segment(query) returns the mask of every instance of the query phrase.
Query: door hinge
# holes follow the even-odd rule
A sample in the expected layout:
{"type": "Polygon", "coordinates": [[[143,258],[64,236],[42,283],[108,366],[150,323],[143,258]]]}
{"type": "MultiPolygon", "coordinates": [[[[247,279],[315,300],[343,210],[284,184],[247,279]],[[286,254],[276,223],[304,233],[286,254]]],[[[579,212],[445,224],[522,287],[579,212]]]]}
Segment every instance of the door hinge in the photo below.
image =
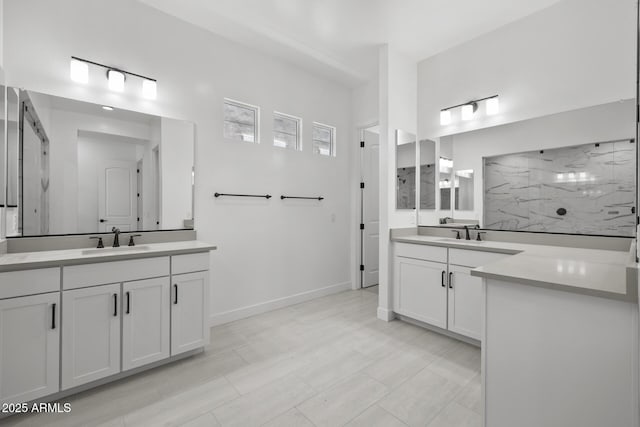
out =
{"type": "Polygon", "coordinates": [[[138,223],[140,220],[139,216],[137,219],[138,223]]]}
{"type": "Polygon", "coordinates": [[[365,226],[362,222],[360,225],[360,230],[364,230],[365,228],[365,226]]]}
{"type": "Polygon", "coordinates": [[[140,197],[140,193],[137,193],[137,197],[140,197]]]}
{"type": "Polygon", "coordinates": [[[363,182],[360,183],[360,188],[363,189],[365,188],[365,183],[363,182]]]}
{"type": "Polygon", "coordinates": [[[361,141],[360,143],[360,147],[363,148],[365,147],[365,141],[361,141]]]}
{"type": "Polygon", "coordinates": [[[137,173],[140,173],[140,169],[137,169],[137,173]]]}
{"type": "Polygon", "coordinates": [[[364,265],[361,264],[360,267],[360,271],[364,271],[364,265]]]}

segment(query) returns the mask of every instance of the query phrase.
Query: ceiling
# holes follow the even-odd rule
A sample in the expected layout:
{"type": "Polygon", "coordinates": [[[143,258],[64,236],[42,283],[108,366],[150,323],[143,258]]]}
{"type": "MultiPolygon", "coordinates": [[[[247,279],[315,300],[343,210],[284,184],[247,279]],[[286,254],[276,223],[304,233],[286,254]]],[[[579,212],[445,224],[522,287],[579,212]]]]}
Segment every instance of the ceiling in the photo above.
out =
{"type": "Polygon", "coordinates": [[[550,6],[559,0],[304,0],[137,0],[143,3],[224,37],[279,57],[303,67],[333,78],[352,86],[362,83],[372,76],[377,66],[377,45],[386,44],[403,53],[416,62],[550,6]]]}

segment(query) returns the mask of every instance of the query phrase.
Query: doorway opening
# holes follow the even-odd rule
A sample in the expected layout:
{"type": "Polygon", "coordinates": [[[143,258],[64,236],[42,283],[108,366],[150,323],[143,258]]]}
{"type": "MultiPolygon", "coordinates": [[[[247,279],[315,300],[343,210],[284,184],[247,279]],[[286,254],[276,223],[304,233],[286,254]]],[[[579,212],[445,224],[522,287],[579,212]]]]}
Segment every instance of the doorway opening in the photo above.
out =
{"type": "Polygon", "coordinates": [[[360,201],[360,282],[361,288],[371,288],[377,286],[379,282],[379,240],[380,236],[379,193],[379,158],[380,154],[379,135],[379,125],[361,129],[360,138],[360,190],[361,194],[360,201]]]}

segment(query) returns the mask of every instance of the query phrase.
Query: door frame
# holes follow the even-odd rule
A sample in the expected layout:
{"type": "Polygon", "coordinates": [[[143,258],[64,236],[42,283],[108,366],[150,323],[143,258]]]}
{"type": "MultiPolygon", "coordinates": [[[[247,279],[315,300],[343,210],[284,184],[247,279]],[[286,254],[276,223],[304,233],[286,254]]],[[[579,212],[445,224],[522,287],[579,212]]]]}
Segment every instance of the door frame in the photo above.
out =
{"type": "MultiPolygon", "coordinates": [[[[365,230],[360,228],[360,224],[363,224],[364,218],[364,197],[365,199],[364,189],[360,185],[359,192],[359,204],[357,217],[359,232],[358,240],[359,254],[357,261],[356,270],[359,274],[359,279],[357,289],[364,289],[364,272],[360,266],[365,265],[364,252],[364,242],[365,230]]],[[[375,121],[364,125],[358,126],[358,150],[359,154],[358,169],[358,185],[364,182],[364,152],[362,144],[364,140],[364,134],[367,130],[379,125],[379,121],[375,121]]]]}

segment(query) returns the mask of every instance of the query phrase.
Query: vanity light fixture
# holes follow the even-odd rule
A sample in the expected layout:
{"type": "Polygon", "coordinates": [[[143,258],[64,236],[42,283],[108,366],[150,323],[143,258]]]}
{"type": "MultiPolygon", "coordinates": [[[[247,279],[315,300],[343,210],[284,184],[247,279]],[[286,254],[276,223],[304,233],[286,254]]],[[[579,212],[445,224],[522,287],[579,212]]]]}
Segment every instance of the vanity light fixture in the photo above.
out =
{"type": "Polygon", "coordinates": [[[88,64],[85,62],[79,60],[72,57],[70,64],[70,76],[71,80],[78,83],[87,84],[88,82],[88,64]]]}
{"type": "Polygon", "coordinates": [[[113,111],[114,109],[113,107],[107,106],[102,106],[102,109],[108,111],[113,111]]]}
{"type": "Polygon", "coordinates": [[[461,108],[461,117],[463,121],[468,121],[473,119],[478,108],[478,104],[481,102],[485,102],[485,111],[487,115],[494,115],[499,113],[499,99],[498,95],[493,95],[493,96],[472,100],[463,104],[460,104],[445,108],[440,111],[440,125],[445,126],[451,124],[452,120],[451,109],[461,108]]]}
{"type": "Polygon", "coordinates": [[[144,97],[151,100],[155,100],[157,96],[157,83],[155,80],[147,79],[143,79],[142,86],[142,92],[144,97]]]}
{"type": "Polygon", "coordinates": [[[451,111],[449,110],[441,110],[440,115],[440,124],[444,126],[449,125],[451,122],[451,111]]]}
{"type": "Polygon", "coordinates": [[[108,82],[108,86],[110,90],[118,92],[124,92],[125,74],[121,72],[116,70],[111,69],[107,71],[108,82]]]}
{"type": "Polygon", "coordinates": [[[89,65],[100,67],[107,70],[107,74],[108,86],[110,90],[118,92],[123,92],[125,88],[125,83],[128,75],[142,80],[142,96],[147,99],[155,100],[157,96],[157,81],[152,78],[113,67],[73,56],[72,55],[70,65],[70,76],[73,81],[86,84],[88,83],[89,65]]]}
{"type": "Polygon", "coordinates": [[[486,100],[485,104],[486,110],[486,114],[489,115],[494,115],[499,113],[499,98],[497,95],[494,97],[490,98],[486,100]]]}
{"type": "Polygon", "coordinates": [[[474,115],[474,114],[478,107],[476,102],[471,102],[473,103],[466,104],[462,106],[461,115],[462,120],[467,121],[472,119],[474,115]]]}

